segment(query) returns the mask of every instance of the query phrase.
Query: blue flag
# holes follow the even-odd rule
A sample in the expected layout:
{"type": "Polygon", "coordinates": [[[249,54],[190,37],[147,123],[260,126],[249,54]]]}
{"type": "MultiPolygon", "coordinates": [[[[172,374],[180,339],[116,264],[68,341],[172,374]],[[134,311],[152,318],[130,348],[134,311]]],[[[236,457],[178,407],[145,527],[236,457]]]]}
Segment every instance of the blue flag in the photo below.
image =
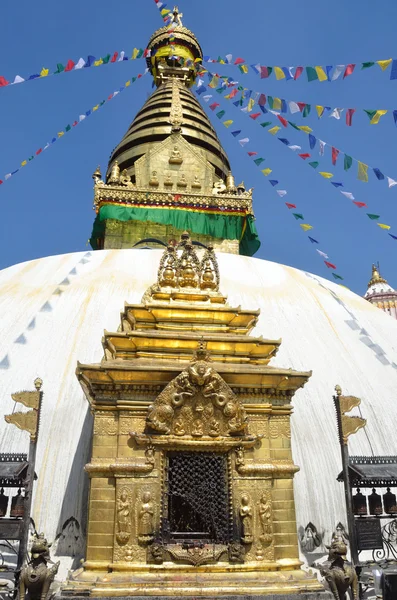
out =
{"type": "Polygon", "coordinates": [[[279,138],[278,137],[279,141],[288,146],[289,145],[289,141],[285,138],[279,138]]]}
{"type": "Polygon", "coordinates": [[[237,131],[231,132],[231,134],[235,137],[236,137],[241,134],[241,130],[239,130],[237,131]]]}
{"type": "Polygon", "coordinates": [[[311,149],[314,149],[316,144],[316,137],[311,134],[309,134],[309,144],[311,149]]]}
{"type": "Polygon", "coordinates": [[[311,243],[315,243],[318,244],[319,242],[313,238],[309,236],[308,237],[311,242],[311,243]]]}
{"type": "Polygon", "coordinates": [[[332,185],[337,188],[339,187],[343,187],[343,183],[337,182],[331,182],[332,185]]]}
{"type": "Polygon", "coordinates": [[[84,68],[91,67],[94,62],[95,62],[96,58],[94,56],[90,55],[87,58],[86,65],[85,63],[84,68]]]}
{"type": "Polygon", "coordinates": [[[377,168],[373,168],[373,170],[378,180],[384,180],[385,178],[385,177],[381,171],[377,168]]]}
{"type": "Polygon", "coordinates": [[[397,59],[393,59],[390,78],[392,80],[397,79],[397,59]]]}

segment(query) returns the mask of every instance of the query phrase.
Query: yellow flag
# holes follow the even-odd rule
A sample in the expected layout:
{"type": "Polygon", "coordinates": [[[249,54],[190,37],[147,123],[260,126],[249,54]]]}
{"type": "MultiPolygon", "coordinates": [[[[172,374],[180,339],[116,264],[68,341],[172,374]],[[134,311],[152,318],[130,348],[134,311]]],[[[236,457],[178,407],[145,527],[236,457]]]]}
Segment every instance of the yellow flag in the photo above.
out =
{"type": "Polygon", "coordinates": [[[281,68],[277,66],[275,66],[274,69],[275,75],[277,80],[283,79],[285,78],[285,74],[281,68]]]}
{"type": "Polygon", "coordinates": [[[27,163],[27,162],[25,159],[21,164],[22,167],[26,165],[27,163]]]}
{"type": "Polygon", "coordinates": [[[98,60],[97,59],[94,63],[94,66],[99,66],[103,64],[103,62],[102,58],[98,60]]]}
{"type": "Polygon", "coordinates": [[[371,118],[370,124],[378,124],[381,117],[382,116],[384,115],[389,111],[385,110],[377,110],[375,114],[372,119],[371,118]]]}
{"type": "Polygon", "coordinates": [[[386,224],[378,223],[377,223],[378,226],[383,229],[389,230],[392,227],[387,225],[386,224]]]}
{"type": "Polygon", "coordinates": [[[240,66],[240,70],[245,74],[247,74],[249,71],[248,66],[244,64],[240,66]]]}
{"type": "Polygon", "coordinates": [[[301,228],[305,231],[307,231],[313,229],[313,226],[312,226],[308,224],[300,224],[301,228]]]}
{"type": "Polygon", "coordinates": [[[267,169],[263,169],[262,172],[265,176],[267,176],[273,171],[269,168],[265,168],[267,169]]]}
{"type": "Polygon", "coordinates": [[[298,126],[298,128],[302,131],[306,133],[309,133],[313,131],[309,126],[298,126]]]}
{"type": "Polygon", "coordinates": [[[45,77],[49,75],[49,69],[47,69],[43,68],[40,73],[40,77],[45,77]]]}
{"type": "Polygon", "coordinates": [[[391,63],[392,61],[392,59],[386,59],[388,60],[384,60],[376,61],[378,65],[379,65],[383,72],[384,71],[385,71],[391,63]]]}
{"type": "Polygon", "coordinates": [[[281,110],[281,105],[282,107],[281,100],[281,99],[276,97],[276,98],[273,99],[273,109],[276,110],[281,110]]]}
{"type": "Polygon", "coordinates": [[[125,83],[125,87],[129,87],[131,85],[131,81],[129,80],[125,83]]]}
{"type": "Polygon", "coordinates": [[[251,112],[255,104],[255,103],[254,99],[250,98],[248,104],[247,108],[248,112],[251,112]]]}
{"type": "Polygon", "coordinates": [[[329,179],[333,177],[334,175],[332,173],[326,172],[319,172],[320,175],[327,179],[329,179]]]}
{"type": "Polygon", "coordinates": [[[357,161],[358,163],[358,172],[357,176],[359,180],[366,182],[368,182],[368,165],[365,164],[359,161],[357,161]]]}
{"type": "Polygon", "coordinates": [[[100,105],[96,105],[95,108],[94,106],[92,110],[94,111],[98,110],[99,106],[100,105]]]}
{"type": "Polygon", "coordinates": [[[134,60],[136,59],[138,54],[139,54],[139,49],[135,48],[134,48],[131,59],[134,60]]]}
{"type": "Polygon", "coordinates": [[[327,81],[328,79],[326,74],[321,66],[315,66],[315,70],[317,74],[319,81],[327,81]]]}
{"type": "Polygon", "coordinates": [[[282,127],[276,126],[275,126],[268,130],[268,131],[271,135],[275,135],[281,128],[282,127]]]}
{"type": "Polygon", "coordinates": [[[58,138],[62,137],[64,134],[64,132],[58,132],[58,138]]]}
{"type": "Polygon", "coordinates": [[[318,105],[316,105],[316,110],[319,118],[321,118],[323,114],[324,110],[324,106],[318,105]]]}
{"type": "Polygon", "coordinates": [[[228,128],[232,123],[233,125],[233,120],[228,120],[224,122],[223,123],[226,128],[228,128]]]}

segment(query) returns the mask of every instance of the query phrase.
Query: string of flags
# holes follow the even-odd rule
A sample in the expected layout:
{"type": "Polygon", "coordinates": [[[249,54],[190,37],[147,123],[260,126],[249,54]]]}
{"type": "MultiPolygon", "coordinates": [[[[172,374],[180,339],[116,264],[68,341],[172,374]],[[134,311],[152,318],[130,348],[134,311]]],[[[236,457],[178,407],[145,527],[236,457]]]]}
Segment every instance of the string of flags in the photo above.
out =
{"type": "MultiPolygon", "coordinates": [[[[306,128],[295,124],[284,119],[280,121],[281,115],[274,111],[267,111],[265,108],[265,113],[270,115],[271,121],[258,122],[264,129],[272,125],[272,127],[266,130],[274,137],[282,128],[279,124],[273,125],[279,122],[285,127],[291,126],[296,129],[311,136],[316,139],[306,128]]],[[[330,181],[335,175],[326,171],[317,171],[324,179],[329,181],[333,187],[337,189],[345,198],[352,201],[357,208],[368,208],[367,204],[356,199],[353,193],[339,188],[344,188],[343,182],[330,181]]],[[[291,144],[288,139],[281,137],[277,139],[295,153],[311,167],[316,171],[321,162],[317,160],[307,160],[313,158],[310,153],[301,152],[302,146],[291,144]]],[[[387,232],[393,239],[397,240],[397,236],[389,232],[391,226],[385,223],[380,222],[381,216],[377,214],[366,212],[368,218],[375,223],[381,229],[387,232]]],[[[262,114],[262,112],[249,114],[246,108],[240,109],[252,119],[256,121],[262,114]]],[[[319,151],[320,157],[324,155],[325,142],[319,141],[319,151]]],[[[332,148],[332,159],[335,163],[339,154],[339,150],[332,148]]],[[[216,101],[209,106],[210,109],[215,111],[220,105],[216,101]]],[[[207,95],[202,98],[207,102],[211,101],[212,95],[207,95]]],[[[233,121],[223,122],[226,127],[230,127],[233,121]]],[[[202,93],[201,86],[195,91],[199,96],[202,93]]],[[[309,136],[309,143],[311,143],[313,149],[315,146],[314,141],[310,142],[309,136]]],[[[226,111],[219,111],[217,115],[222,114],[226,111]]],[[[364,177],[365,168],[360,176],[364,177]]]]}
{"type": "Polygon", "coordinates": [[[172,12],[171,10],[167,8],[167,4],[164,3],[160,0],[154,0],[155,3],[160,13],[160,15],[166,25],[170,23],[172,16],[172,12]]]}
{"type": "MultiPolygon", "coordinates": [[[[332,164],[335,166],[338,159],[344,157],[344,167],[345,171],[349,171],[355,162],[357,166],[357,179],[364,182],[368,182],[370,172],[374,175],[377,181],[386,181],[389,189],[397,185],[397,181],[386,175],[378,167],[373,167],[318,138],[313,135],[313,129],[306,125],[298,125],[284,117],[282,104],[276,101],[280,100],[256,91],[245,88],[239,85],[239,81],[228,81],[228,79],[213,73],[209,71],[205,71],[210,81],[208,86],[221,95],[228,91],[224,98],[229,100],[233,100],[233,104],[237,107],[241,107],[242,112],[252,113],[251,118],[258,118],[262,113],[266,114],[270,113],[276,116],[279,121],[278,126],[288,127],[292,127],[297,130],[308,134],[308,140],[311,151],[315,148],[318,142],[321,156],[325,155],[325,149],[327,145],[331,150],[331,156],[332,164]],[[261,112],[253,112],[256,106],[261,112]]],[[[207,89],[202,79],[199,79],[198,84],[200,94],[206,93],[207,89]]],[[[204,74],[204,71],[200,71],[200,75],[204,74]]],[[[333,109],[336,111],[341,109],[333,109]]]]}
{"type": "MultiPolygon", "coordinates": [[[[196,88],[196,94],[205,102],[209,105],[209,109],[215,112],[216,116],[228,130],[234,122],[234,121],[228,117],[225,110],[218,110],[220,103],[215,103],[209,104],[210,99],[213,97],[211,95],[201,96],[199,92],[199,88],[196,88]]],[[[283,201],[285,205],[295,219],[298,223],[303,232],[307,233],[315,227],[307,222],[305,218],[295,203],[283,201]]],[[[254,164],[259,168],[264,176],[268,177],[273,173],[272,169],[268,167],[262,168],[266,159],[261,156],[255,151],[247,151],[247,155],[252,159],[254,164]]],[[[315,247],[317,254],[322,258],[324,263],[327,268],[332,270],[332,276],[337,281],[343,281],[343,277],[336,272],[337,266],[332,263],[327,253],[315,247]]],[[[244,136],[242,130],[234,130],[230,129],[230,133],[237,141],[241,148],[245,148],[250,142],[249,138],[244,136]]],[[[289,194],[287,190],[279,188],[280,184],[278,179],[269,178],[268,181],[276,193],[279,198],[284,198],[289,194]]],[[[320,242],[315,238],[308,234],[308,238],[312,245],[318,245],[320,242]]]]}
{"type": "Polygon", "coordinates": [[[389,59],[339,65],[315,66],[290,66],[286,67],[274,66],[264,66],[259,63],[249,64],[244,58],[238,57],[234,60],[232,54],[228,54],[224,57],[212,58],[209,56],[204,56],[204,61],[210,63],[214,63],[237,66],[242,74],[247,74],[250,66],[263,79],[273,76],[276,80],[297,81],[301,76],[306,77],[308,82],[317,81],[322,82],[326,81],[333,82],[342,77],[343,80],[350,76],[358,70],[367,70],[376,65],[380,68],[382,72],[388,72],[390,66],[390,80],[397,80],[397,59],[389,59]]]}
{"type": "Polygon", "coordinates": [[[78,119],[69,124],[63,129],[56,134],[47,144],[39,148],[28,158],[23,160],[18,168],[13,171],[6,174],[0,181],[0,185],[14,176],[24,167],[29,163],[40,155],[54,144],[58,140],[68,133],[87,118],[93,114],[103,106],[117,96],[135,82],[147,74],[148,70],[147,68],[143,74],[139,74],[126,82],[122,87],[110,94],[107,98],[84,113],[79,115],[78,119]]]}

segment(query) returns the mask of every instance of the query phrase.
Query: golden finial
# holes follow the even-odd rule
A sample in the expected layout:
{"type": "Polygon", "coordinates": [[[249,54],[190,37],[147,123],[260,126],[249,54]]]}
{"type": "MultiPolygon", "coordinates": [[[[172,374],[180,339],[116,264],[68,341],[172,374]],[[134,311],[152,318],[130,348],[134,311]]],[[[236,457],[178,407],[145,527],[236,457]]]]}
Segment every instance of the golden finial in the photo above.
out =
{"type": "Polygon", "coordinates": [[[109,183],[118,183],[120,178],[120,168],[117,160],[115,160],[111,170],[110,178],[109,179],[109,183]]]}
{"type": "Polygon", "coordinates": [[[99,164],[96,170],[93,174],[92,177],[94,180],[96,182],[100,180],[101,180],[102,177],[101,172],[99,164]]]}
{"type": "Polygon", "coordinates": [[[183,27],[182,19],[183,15],[183,13],[179,12],[178,6],[176,4],[173,9],[173,14],[172,23],[176,23],[177,26],[179,26],[183,27]]]}
{"type": "Polygon", "coordinates": [[[39,377],[34,380],[34,384],[37,391],[40,391],[43,384],[43,380],[39,377]]]}
{"type": "Polygon", "coordinates": [[[368,288],[373,285],[377,283],[383,283],[387,285],[387,280],[380,276],[379,262],[378,265],[373,264],[372,267],[372,275],[371,279],[368,284],[368,288]]]}
{"type": "Polygon", "coordinates": [[[337,385],[336,384],[335,389],[336,394],[338,397],[342,395],[342,390],[341,386],[337,385]]]}

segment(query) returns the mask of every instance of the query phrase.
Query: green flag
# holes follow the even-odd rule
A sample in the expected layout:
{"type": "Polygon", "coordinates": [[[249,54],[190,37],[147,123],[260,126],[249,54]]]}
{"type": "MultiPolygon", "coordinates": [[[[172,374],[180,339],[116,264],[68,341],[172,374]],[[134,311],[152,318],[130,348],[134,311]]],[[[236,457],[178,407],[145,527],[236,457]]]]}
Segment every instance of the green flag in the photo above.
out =
{"type": "Polygon", "coordinates": [[[142,57],[144,52],[143,49],[139,49],[138,53],[136,58],[140,58],[142,57]]]}
{"type": "Polygon", "coordinates": [[[344,280],[342,279],[344,278],[339,275],[335,273],[332,273],[332,277],[333,275],[334,279],[339,280],[344,280]]]}
{"type": "Polygon", "coordinates": [[[314,67],[306,67],[306,71],[308,80],[310,82],[318,79],[318,75],[314,67]]]}
{"type": "Polygon", "coordinates": [[[58,74],[64,71],[65,67],[60,63],[57,63],[57,69],[54,73],[54,74],[58,74]]]}
{"type": "Polygon", "coordinates": [[[268,96],[267,98],[270,110],[271,109],[273,109],[273,98],[272,96],[268,96]]]}
{"type": "Polygon", "coordinates": [[[266,160],[263,158],[258,158],[254,160],[254,163],[258,166],[266,160]]]}
{"type": "Polygon", "coordinates": [[[293,213],[293,217],[294,216],[296,220],[304,220],[304,218],[302,214],[298,213],[293,213]]]}
{"type": "Polygon", "coordinates": [[[364,111],[368,116],[371,121],[375,115],[377,111],[375,110],[365,110],[364,108],[364,111]]]}
{"type": "Polygon", "coordinates": [[[102,60],[104,64],[108,64],[111,57],[111,54],[110,54],[106,55],[106,56],[102,58],[102,60]]]}
{"type": "Polygon", "coordinates": [[[224,110],[219,111],[217,114],[216,112],[216,116],[220,119],[224,116],[226,111],[224,110]]]}
{"type": "Polygon", "coordinates": [[[288,121],[289,125],[293,127],[294,128],[299,131],[300,129],[296,124],[290,121],[288,121]]]}
{"type": "Polygon", "coordinates": [[[345,154],[344,157],[344,170],[347,171],[351,168],[353,160],[352,157],[349,156],[345,154]]]}
{"type": "Polygon", "coordinates": [[[318,161],[313,161],[308,163],[311,167],[315,169],[316,168],[318,167],[319,163],[318,161]]]}
{"type": "Polygon", "coordinates": [[[311,105],[310,104],[306,104],[303,110],[303,114],[302,112],[303,117],[307,117],[309,114],[311,109],[311,105]]]}
{"type": "Polygon", "coordinates": [[[367,213],[367,216],[372,220],[376,220],[380,218],[380,215],[373,214],[369,213],[367,213]]]}
{"type": "Polygon", "coordinates": [[[364,69],[372,67],[375,63],[373,62],[365,62],[363,63],[362,64],[362,69],[364,69]]]}
{"type": "Polygon", "coordinates": [[[65,132],[67,132],[71,130],[71,126],[69,125],[67,125],[65,129],[65,132]]]}
{"type": "Polygon", "coordinates": [[[265,128],[266,127],[272,124],[272,122],[264,122],[260,124],[261,126],[265,128]]]}

